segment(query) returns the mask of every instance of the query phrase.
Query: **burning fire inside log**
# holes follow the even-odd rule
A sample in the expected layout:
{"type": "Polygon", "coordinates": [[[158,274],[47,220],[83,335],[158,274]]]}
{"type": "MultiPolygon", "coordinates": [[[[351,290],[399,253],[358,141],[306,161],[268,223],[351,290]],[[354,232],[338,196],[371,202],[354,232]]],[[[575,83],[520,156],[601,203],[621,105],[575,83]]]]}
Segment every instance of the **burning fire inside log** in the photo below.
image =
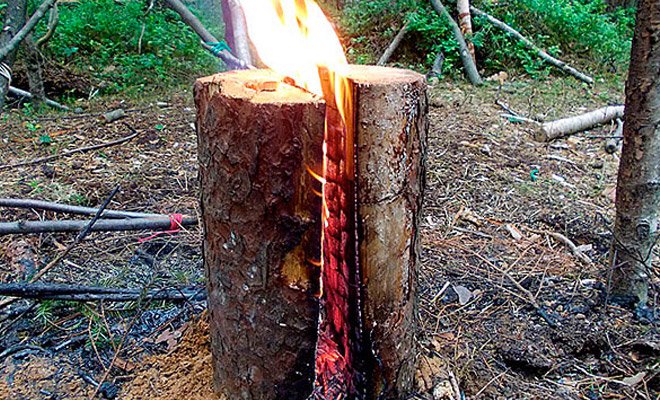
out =
{"type": "Polygon", "coordinates": [[[242,0],[250,37],[268,70],[235,71],[199,79],[195,85],[204,231],[204,257],[207,270],[216,389],[232,399],[400,399],[411,393],[414,368],[414,318],[419,247],[417,229],[421,212],[427,105],[424,77],[414,72],[381,67],[349,66],[335,33],[317,4],[308,0],[242,0]]]}

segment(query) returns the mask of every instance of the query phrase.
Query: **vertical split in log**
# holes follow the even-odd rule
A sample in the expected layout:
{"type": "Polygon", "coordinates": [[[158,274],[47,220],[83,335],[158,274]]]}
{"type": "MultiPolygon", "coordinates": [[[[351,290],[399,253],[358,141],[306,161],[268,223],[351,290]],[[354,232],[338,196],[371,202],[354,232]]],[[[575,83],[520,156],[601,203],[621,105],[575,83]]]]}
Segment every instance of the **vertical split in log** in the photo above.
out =
{"type": "Polygon", "coordinates": [[[382,67],[352,66],[344,78],[334,76],[340,84],[332,84],[334,75],[322,74],[326,94],[325,177],[324,195],[326,212],[324,231],[321,314],[317,360],[316,398],[339,399],[341,394],[360,399],[402,399],[412,391],[415,360],[414,340],[417,267],[419,254],[418,232],[424,176],[423,166],[427,126],[427,103],[424,77],[414,72],[382,67]],[[347,86],[343,104],[346,126],[340,117],[328,87],[336,89],[343,84],[347,86]]]}
{"type": "Polygon", "coordinates": [[[216,389],[231,399],[304,399],[312,392],[318,315],[318,269],[310,263],[320,258],[321,200],[313,191],[318,184],[305,168],[320,170],[322,161],[324,105],[317,97],[295,87],[280,83],[281,78],[268,71],[245,70],[225,73],[198,80],[195,85],[201,188],[201,200],[204,228],[204,258],[208,279],[211,340],[214,362],[214,374],[216,389]]]}
{"type": "Polygon", "coordinates": [[[404,399],[413,391],[415,312],[419,243],[418,232],[423,188],[427,101],[424,77],[414,72],[382,67],[352,66],[341,75],[321,69],[321,80],[327,102],[325,107],[315,96],[283,83],[270,71],[235,71],[197,80],[195,91],[201,169],[205,264],[207,269],[216,387],[231,399],[306,399],[309,395],[322,400],[404,399]],[[323,201],[314,194],[314,176],[322,183],[323,201]],[[321,259],[321,274],[306,261],[321,259]],[[343,87],[343,95],[335,97],[336,91],[343,87]],[[320,290],[320,302],[312,295],[320,290]]]}

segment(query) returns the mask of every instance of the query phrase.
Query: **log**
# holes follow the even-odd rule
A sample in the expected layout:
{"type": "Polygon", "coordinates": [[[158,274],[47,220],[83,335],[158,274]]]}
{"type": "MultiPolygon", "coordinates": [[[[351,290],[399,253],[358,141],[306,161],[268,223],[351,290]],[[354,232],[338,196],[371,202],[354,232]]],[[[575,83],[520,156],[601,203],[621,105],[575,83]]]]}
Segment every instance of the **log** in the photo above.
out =
{"type": "Polygon", "coordinates": [[[538,141],[547,142],[561,137],[592,128],[597,125],[609,122],[617,118],[622,118],[624,113],[624,105],[618,105],[616,106],[608,106],[576,116],[559,119],[541,124],[539,129],[535,132],[535,139],[538,141]]]}
{"type": "Polygon", "coordinates": [[[475,7],[470,6],[470,10],[474,13],[484,18],[493,25],[501,29],[509,34],[537,53],[539,57],[540,57],[552,65],[572,75],[578,79],[588,84],[593,84],[593,78],[581,72],[562,61],[552,56],[537,46],[530,40],[525,37],[519,32],[513,28],[496,18],[475,7]]]}
{"type": "Polygon", "coordinates": [[[416,289],[420,250],[418,233],[424,177],[428,109],[424,76],[410,71],[381,67],[351,66],[342,76],[346,78],[349,118],[344,122],[329,91],[338,75],[321,70],[326,104],[313,95],[283,83],[275,73],[262,70],[234,71],[200,79],[195,84],[205,265],[207,271],[216,389],[228,398],[261,399],[331,399],[404,399],[413,392],[416,289]],[[304,261],[320,259],[321,203],[311,190],[319,190],[319,183],[303,170],[307,167],[319,174],[325,203],[321,271],[304,261]],[[320,301],[314,296],[322,285],[320,301]],[[323,118],[328,129],[323,133],[323,118]]]}
{"type": "Polygon", "coordinates": [[[404,399],[411,394],[416,360],[414,338],[416,326],[415,315],[419,258],[421,251],[418,229],[420,225],[426,148],[428,102],[424,76],[411,71],[381,67],[353,66],[348,77],[354,87],[354,98],[358,100],[355,109],[357,196],[359,246],[358,246],[363,292],[364,331],[373,357],[368,372],[367,392],[370,399],[404,399]]]}
{"type": "Polygon", "coordinates": [[[109,287],[35,283],[11,283],[9,284],[0,284],[0,296],[8,296],[22,298],[45,300],[76,301],[107,301],[120,302],[135,301],[140,299],[147,300],[163,300],[176,301],[203,300],[206,296],[198,287],[190,287],[155,289],[123,288],[113,288],[109,287]]]}
{"type": "MultiPolygon", "coordinates": [[[[81,215],[95,215],[99,209],[89,207],[77,206],[39,200],[26,199],[0,198],[0,207],[23,208],[30,208],[81,215]]],[[[116,210],[104,210],[100,218],[148,218],[159,217],[166,218],[168,215],[159,214],[136,212],[116,210]]]]}
{"type": "MultiPolygon", "coordinates": [[[[83,220],[58,220],[56,221],[24,221],[0,223],[0,235],[13,234],[41,233],[56,232],[77,232],[83,229],[90,222],[83,220]]],[[[167,230],[172,229],[172,220],[168,217],[162,217],[158,218],[138,218],[107,220],[100,220],[95,223],[90,231],[118,231],[141,230],[167,230]]],[[[183,226],[189,226],[197,224],[197,219],[193,217],[183,217],[181,224],[183,226]]]]}
{"type": "Polygon", "coordinates": [[[265,70],[240,70],[198,79],[194,88],[197,117],[198,148],[200,167],[202,217],[204,229],[203,250],[207,281],[215,388],[220,394],[232,399],[305,399],[312,392],[318,313],[318,267],[312,264],[320,259],[321,198],[313,192],[320,191],[320,184],[306,170],[321,171],[324,116],[324,104],[321,99],[299,88],[282,83],[282,77],[265,70]]]}
{"type": "MultiPolygon", "coordinates": [[[[33,99],[34,95],[30,92],[11,86],[8,87],[8,92],[16,96],[25,98],[29,99],[33,99]]],[[[63,105],[50,99],[46,98],[45,100],[45,104],[51,107],[59,109],[64,111],[68,111],[69,107],[63,105]]]]}

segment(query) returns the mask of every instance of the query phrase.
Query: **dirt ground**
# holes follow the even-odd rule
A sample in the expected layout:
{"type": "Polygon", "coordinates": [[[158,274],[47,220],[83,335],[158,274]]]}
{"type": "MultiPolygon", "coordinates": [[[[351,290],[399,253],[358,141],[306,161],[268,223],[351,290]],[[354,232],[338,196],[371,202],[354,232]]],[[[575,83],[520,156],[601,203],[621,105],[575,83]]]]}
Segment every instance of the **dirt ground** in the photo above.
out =
{"type": "MultiPolygon", "coordinates": [[[[660,334],[656,310],[657,281],[653,281],[650,309],[636,312],[608,302],[607,262],[618,156],[605,153],[603,136],[611,135],[612,126],[605,126],[548,144],[533,141],[533,126],[502,116],[505,107],[531,118],[551,119],[622,101],[621,87],[601,82],[591,89],[567,78],[551,78],[546,81],[511,80],[475,88],[443,82],[430,87],[431,100],[419,307],[417,392],[413,398],[422,399],[652,399],[660,397],[660,334]],[[581,248],[582,256],[576,256],[558,237],[559,233],[581,248]]],[[[115,358],[100,395],[122,399],[213,399],[208,333],[203,301],[112,304],[19,301],[0,310],[0,399],[88,399],[115,358]]],[[[114,209],[197,215],[197,165],[194,111],[190,91],[138,100],[106,99],[80,103],[91,114],[120,107],[128,111],[126,119],[102,125],[96,115],[33,115],[19,108],[0,118],[0,163],[5,165],[128,136],[134,128],[141,134],[130,143],[24,167],[0,169],[0,197],[22,197],[94,206],[101,204],[117,183],[122,187],[109,206],[114,209]]],[[[151,232],[93,233],[42,280],[46,281],[142,288],[203,285],[199,227],[139,242],[151,232]]],[[[69,233],[0,236],[0,283],[15,282],[33,275],[74,239],[69,233]]],[[[60,214],[0,208],[0,221],[66,218],[60,214]]]]}

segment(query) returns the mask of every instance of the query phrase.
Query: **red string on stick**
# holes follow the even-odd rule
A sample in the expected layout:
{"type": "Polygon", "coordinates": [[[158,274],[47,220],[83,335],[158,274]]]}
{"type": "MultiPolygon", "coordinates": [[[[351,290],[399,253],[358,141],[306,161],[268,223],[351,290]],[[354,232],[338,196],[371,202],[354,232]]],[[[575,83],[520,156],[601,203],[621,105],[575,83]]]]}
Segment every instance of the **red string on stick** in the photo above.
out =
{"type": "Polygon", "coordinates": [[[138,239],[138,242],[141,243],[147,241],[156,237],[162,234],[171,233],[176,233],[180,232],[182,226],[183,214],[175,214],[169,214],[170,222],[170,226],[169,230],[157,232],[145,238],[138,239]]]}

